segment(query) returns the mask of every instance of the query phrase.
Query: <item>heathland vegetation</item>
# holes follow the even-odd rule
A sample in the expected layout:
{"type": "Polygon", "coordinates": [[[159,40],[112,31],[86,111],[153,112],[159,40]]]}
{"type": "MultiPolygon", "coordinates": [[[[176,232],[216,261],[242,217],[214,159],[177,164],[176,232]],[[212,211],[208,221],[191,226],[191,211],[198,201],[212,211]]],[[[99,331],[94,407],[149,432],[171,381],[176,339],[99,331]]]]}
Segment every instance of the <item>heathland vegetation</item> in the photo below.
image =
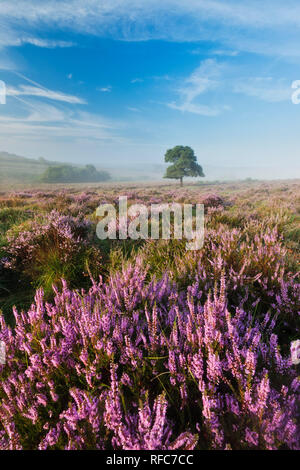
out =
{"type": "Polygon", "coordinates": [[[96,208],[102,203],[116,204],[121,189],[112,185],[104,191],[95,185],[83,192],[76,189],[53,190],[45,189],[0,193],[0,306],[2,310],[0,338],[6,345],[6,363],[0,366],[0,449],[296,449],[300,447],[299,418],[299,367],[290,359],[290,344],[299,337],[300,288],[299,281],[300,200],[299,181],[292,182],[201,185],[178,188],[174,186],[124,187],[120,195],[127,195],[129,203],[156,204],[162,202],[203,203],[205,207],[205,240],[203,250],[186,252],[184,240],[99,240],[96,236],[96,208]]]}

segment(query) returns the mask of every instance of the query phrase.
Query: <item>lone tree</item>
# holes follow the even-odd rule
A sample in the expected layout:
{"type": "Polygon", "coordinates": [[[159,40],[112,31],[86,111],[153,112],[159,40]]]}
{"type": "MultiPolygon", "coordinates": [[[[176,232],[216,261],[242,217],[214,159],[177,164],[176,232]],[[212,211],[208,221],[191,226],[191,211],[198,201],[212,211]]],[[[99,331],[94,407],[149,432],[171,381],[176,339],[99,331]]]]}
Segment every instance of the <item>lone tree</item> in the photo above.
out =
{"type": "Polygon", "coordinates": [[[180,182],[181,187],[183,183],[183,177],[198,177],[196,176],[204,177],[203,169],[197,162],[197,158],[194,153],[193,149],[187,146],[176,146],[173,148],[166,151],[165,158],[165,162],[172,162],[173,164],[168,167],[164,176],[164,178],[179,179],[180,182]]]}

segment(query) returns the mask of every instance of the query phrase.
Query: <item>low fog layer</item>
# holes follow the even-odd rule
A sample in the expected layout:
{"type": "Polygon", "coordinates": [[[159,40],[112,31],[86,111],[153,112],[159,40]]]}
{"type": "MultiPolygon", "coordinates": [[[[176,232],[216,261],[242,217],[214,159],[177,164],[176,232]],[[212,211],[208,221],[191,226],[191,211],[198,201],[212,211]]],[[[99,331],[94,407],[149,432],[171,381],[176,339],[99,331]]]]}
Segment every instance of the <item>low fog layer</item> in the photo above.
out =
{"type": "MultiPolygon", "coordinates": [[[[300,168],[272,166],[274,167],[248,167],[218,166],[207,164],[201,162],[205,174],[205,178],[187,178],[186,180],[196,182],[214,181],[243,180],[248,178],[261,180],[280,179],[294,179],[300,177],[300,168]]],[[[19,183],[35,183],[43,181],[42,176],[49,167],[56,165],[61,165],[65,163],[60,161],[48,160],[41,158],[27,158],[4,152],[0,152],[0,184],[10,183],[15,181],[19,183]]],[[[111,181],[135,181],[139,182],[148,181],[167,181],[171,182],[173,180],[163,180],[167,164],[158,164],[150,162],[146,164],[141,164],[118,166],[100,166],[96,164],[95,166],[98,171],[107,172],[110,176],[111,181]]],[[[83,165],[71,164],[77,168],[83,168],[83,165]]]]}

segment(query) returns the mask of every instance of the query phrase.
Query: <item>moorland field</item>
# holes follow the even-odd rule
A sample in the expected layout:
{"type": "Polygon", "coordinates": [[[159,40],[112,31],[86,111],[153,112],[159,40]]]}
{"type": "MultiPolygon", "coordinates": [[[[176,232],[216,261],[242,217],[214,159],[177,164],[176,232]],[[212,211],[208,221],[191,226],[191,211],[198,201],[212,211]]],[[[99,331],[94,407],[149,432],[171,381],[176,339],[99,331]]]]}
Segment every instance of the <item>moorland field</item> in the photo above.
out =
{"type": "Polygon", "coordinates": [[[6,363],[0,366],[0,449],[299,449],[299,367],[290,360],[290,344],[299,338],[300,291],[299,276],[300,246],[300,180],[271,182],[259,181],[187,185],[181,188],[173,184],[114,184],[14,186],[0,188],[0,304],[1,316],[0,339],[6,345],[6,363]],[[96,235],[96,207],[105,202],[117,204],[118,195],[127,195],[129,203],[152,204],[166,202],[203,203],[205,208],[205,241],[202,250],[186,251],[185,240],[99,240],[96,235]]]}

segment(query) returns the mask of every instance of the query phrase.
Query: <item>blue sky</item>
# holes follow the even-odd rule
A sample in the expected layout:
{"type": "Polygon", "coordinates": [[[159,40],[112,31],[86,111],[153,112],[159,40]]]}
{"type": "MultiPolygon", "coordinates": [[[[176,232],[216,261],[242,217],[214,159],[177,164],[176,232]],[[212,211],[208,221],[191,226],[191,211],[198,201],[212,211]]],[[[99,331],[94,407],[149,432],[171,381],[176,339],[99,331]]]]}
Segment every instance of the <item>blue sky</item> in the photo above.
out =
{"type": "Polygon", "coordinates": [[[137,164],[160,163],[167,148],[180,144],[193,146],[200,163],[225,166],[290,167],[292,177],[299,165],[300,142],[299,137],[300,107],[291,102],[292,82],[300,79],[300,3],[296,0],[279,1],[197,0],[78,0],[61,1],[5,0],[0,2],[0,79],[7,84],[7,102],[0,106],[0,149],[26,156],[82,163],[93,163],[105,167],[137,164]]]}

